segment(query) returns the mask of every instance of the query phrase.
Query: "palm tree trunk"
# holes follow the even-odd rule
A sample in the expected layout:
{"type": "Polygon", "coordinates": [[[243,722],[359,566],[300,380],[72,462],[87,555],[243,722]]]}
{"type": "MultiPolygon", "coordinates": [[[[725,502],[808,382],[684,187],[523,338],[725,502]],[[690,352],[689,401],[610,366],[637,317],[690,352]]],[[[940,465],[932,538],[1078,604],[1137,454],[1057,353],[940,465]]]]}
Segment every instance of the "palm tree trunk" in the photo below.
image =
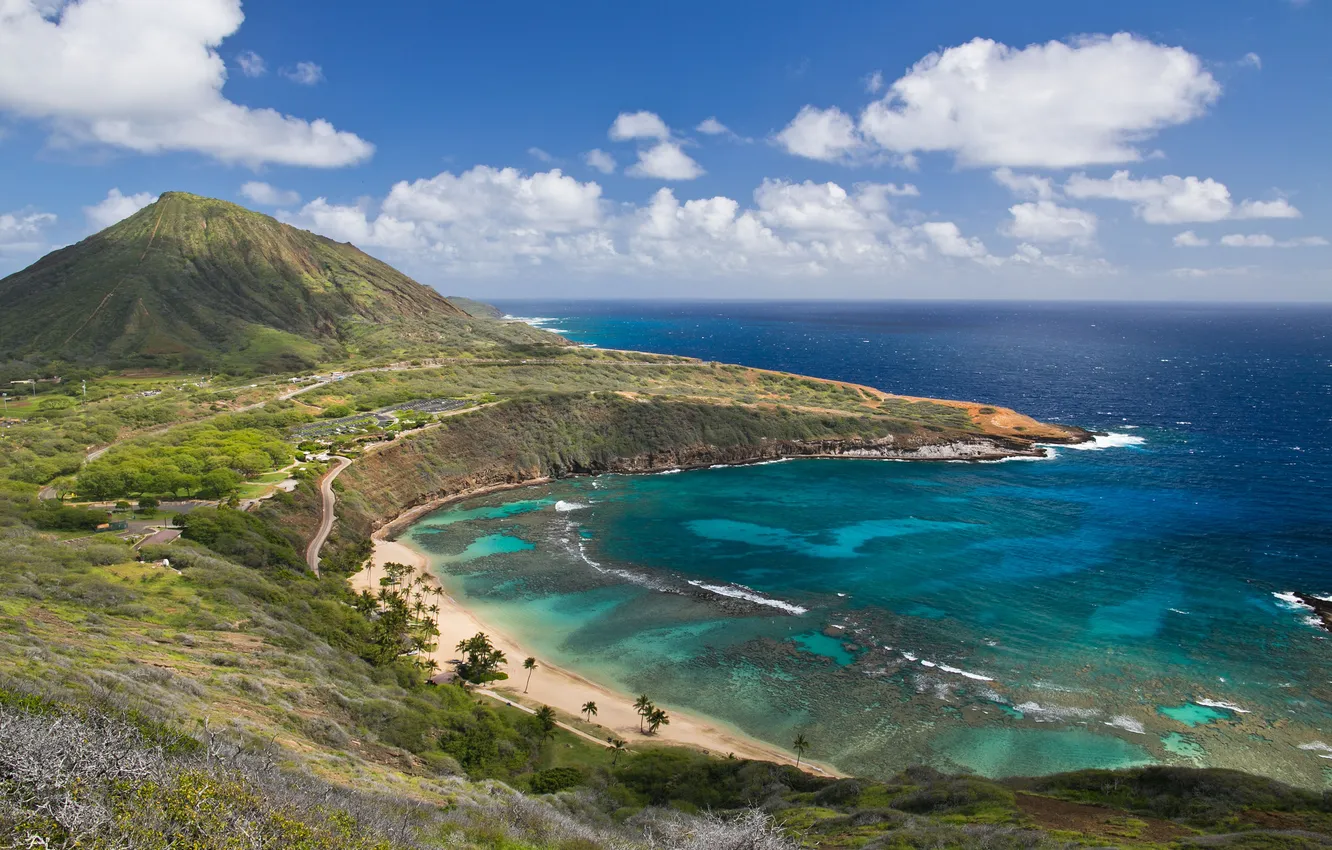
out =
{"type": "Polygon", "coordinates": [[[528,687],[530,684],[530,680],[533,670],[532,668],[529,668],[529,673],[525,684],[524,691],[525,695],[528,691],[528,687]]]}

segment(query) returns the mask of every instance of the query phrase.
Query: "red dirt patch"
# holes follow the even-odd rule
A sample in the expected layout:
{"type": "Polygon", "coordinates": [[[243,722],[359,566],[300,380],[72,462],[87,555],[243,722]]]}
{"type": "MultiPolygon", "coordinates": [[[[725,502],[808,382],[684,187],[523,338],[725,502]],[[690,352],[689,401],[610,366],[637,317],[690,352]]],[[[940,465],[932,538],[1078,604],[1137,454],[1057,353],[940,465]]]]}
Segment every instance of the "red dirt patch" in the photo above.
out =
{"type": "Polygon", "coordinates": [[[1195,834],[1191,830],[1169,821],[1136,816],[1122,811],[1018,792],[1016,796],[1017,806],[1022,813],[1044,829],[1070,831],[1110,838],[1126,843],[1166,843],[1195,834]]]}

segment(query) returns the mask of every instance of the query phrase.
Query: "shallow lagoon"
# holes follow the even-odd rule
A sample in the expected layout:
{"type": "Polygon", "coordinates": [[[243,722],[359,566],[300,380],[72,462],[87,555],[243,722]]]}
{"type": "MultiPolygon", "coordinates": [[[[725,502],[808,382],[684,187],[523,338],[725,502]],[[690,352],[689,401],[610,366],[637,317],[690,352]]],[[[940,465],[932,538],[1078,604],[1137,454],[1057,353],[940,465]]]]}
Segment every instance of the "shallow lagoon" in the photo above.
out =
{"type": "Polygon", "coordinates": [[[1323,636],[1262,586],[1212,569],[1230,515],[1222,501],[1149,498],[1154,435],[1137,445],[1064,453],[1047,462],[967,465],[802,461],[651,476],[607,476],[562,482],[462,502],[422,519],[407,535],[466,604],[540,655],[628,692],[647,692],[660,702],[709,714],[778,745],[802,731],[813,743],[812,753],[851,772],[885,775],[913,761],[1001,776],[1157,762],[1239,767],[1318,786],[1328,761],[1298,747],[1324,736],[1323,636]],[[1279,655],[1255,654],[1253,646],[1282,647],[1279,655]]]}

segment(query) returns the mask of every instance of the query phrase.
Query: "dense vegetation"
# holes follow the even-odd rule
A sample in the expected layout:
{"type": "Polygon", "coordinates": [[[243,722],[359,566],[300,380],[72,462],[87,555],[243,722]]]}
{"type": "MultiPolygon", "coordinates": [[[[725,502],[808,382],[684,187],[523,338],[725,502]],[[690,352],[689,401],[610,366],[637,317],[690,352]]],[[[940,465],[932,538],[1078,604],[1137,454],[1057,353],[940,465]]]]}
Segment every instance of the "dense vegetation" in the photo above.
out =
{"type": "Polygon", "coordinates": [[[284,439],[287,427],[308,420],[309,416],[287,408],[213,417],[206,423],[175,428],[166,433],[122,443],[80,469],[74,486],[80,498],[103,499],[124,495],[157,494],[168,497],[189,496],[220,498],[233,491],[245,478],[288,465],[294,458],[294,448],[284,439]]]}

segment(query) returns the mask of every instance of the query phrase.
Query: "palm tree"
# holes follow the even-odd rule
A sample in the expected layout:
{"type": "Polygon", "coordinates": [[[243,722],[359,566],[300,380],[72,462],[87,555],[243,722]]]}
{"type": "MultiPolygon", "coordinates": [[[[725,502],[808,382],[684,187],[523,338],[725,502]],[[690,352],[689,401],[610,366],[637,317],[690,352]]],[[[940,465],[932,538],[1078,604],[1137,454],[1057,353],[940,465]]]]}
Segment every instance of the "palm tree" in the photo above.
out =
{"type": "Polygon", "coordinates": [[[661,709],[653,707],[647,717],[649,733],[654,734],[661,725],[669,725],[669,717],[667,712],[661,709]]]}
{"type": "Polygon", "coordinates": [[[797,753],[797,759],[796,766],[799,767],[802,758],[809,745],[807,740],[803,733],[798,733],[793,743],[793,748],[797,753]]]}
{"type": "Polygon", "coordinates": [[[541,725],[543,736],[543,740],[547,737],[553,737],[553,733],[556,726],[556,716],[554,711],[551,707],[543,705],[535,711],[535,716],[541,725]]]}
{"type": "Polygon", "coordinates": [[[619,755],[624,752],[627,743],[624,739],[612,739],[613,755],[612,764],[615,765],[618,760],[619,755]]]}
{"type": "Polygon", "coordinates": [[[643,718],[645,718],[652,708],[652,703],[646,694],[642,694],[637,699],[633,705],[640,717],[640,734],[643,730],[643,718]]]}
{"type": "Polygon", "coordinates": [[[527,693],[532,673],[538,666],[537,660],[533,657],[528,657],[523,661],[523,666],[528,672],[527,680],[524,689],[524,693],[527,693]]]}
{"type": "Polygon", "coordinates": [[[589,701],[584,703],[581,709],[581,713],[583,713],[587,716],[587,720],[590,724],[591,717],[597,715],[598,711],[596,703],[593,701],[589,701]]]}

